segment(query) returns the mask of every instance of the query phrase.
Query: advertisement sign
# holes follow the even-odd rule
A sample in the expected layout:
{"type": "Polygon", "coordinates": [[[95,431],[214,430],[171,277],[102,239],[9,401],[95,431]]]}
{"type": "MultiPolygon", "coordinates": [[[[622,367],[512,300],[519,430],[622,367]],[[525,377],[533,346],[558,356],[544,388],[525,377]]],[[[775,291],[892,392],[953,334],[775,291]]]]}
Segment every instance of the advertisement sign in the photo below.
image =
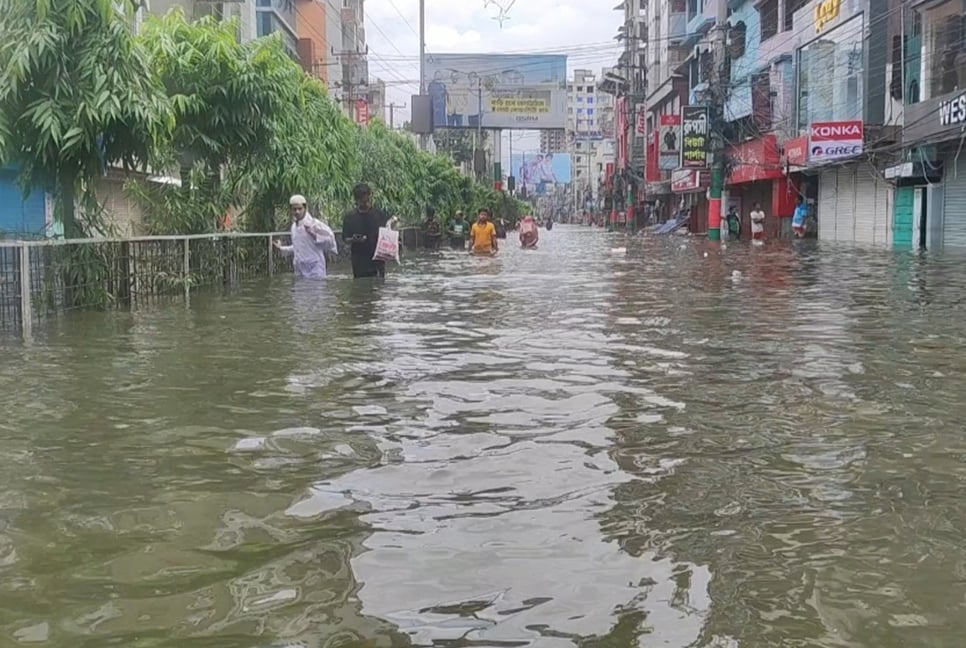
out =
{"type": "Polygon", "coordinates": [[[356,99],[354,106],[354,118],[356,123],[362,125],[368,125],[369,121],[369,109],[367,101],[364,99],[356,99]]]}
{"type": "Polygon", "coordinates": [[[863,154],[863,122],[858,120],[850,121],[822,122],[813,122],[809,129],[809,161],[813,163],[821,163],[849,158],[863,154]]]}
{"type": "Polygon", "coordinates": [[[661,114],[659,124],[659,169],[664,170],[673,170],[679,166],[681,158],[680,140],[681,136],[681,114],[661,114]]]}
{"type": "Polygon", "coordinates": [[[703,190],[710,186],[710,173],[699,169],[679,169],[672,172],[671,179],[671,189],[673,193],[689,193],[698,192],[703,190]]]}
{"type": "Polygon", "coordinates": [[[681,156],[681,167],[688,168],[703,168],[708,166],[709,148],[709,123],[708,108],[700,106],[684,106],[681,110],[682,133],[681,156]]]}
{"type": "Polygon", "coordinates": [[[556,55],[431,54],[426,54],[427,92],[431,96],[434,126],[438,128],[549,129],[564,129],[567,124],[567,56],[556,55]]]}
{"type": "Polygon", "coordinates": [[[784,146],[785,160],[789,165],[802,167],[807,165],[808,155],[808,137],[799,137],[787,139],[784,146]]]}
{"type": "Polygon", "coordinates": [[[784,177],[784,170],[781,163],[776,135],[769,133],[752,140],[731,146],[726,151],[730,169],[727,179],[727,184],[739,184],[764,180],[779,179],[784,177]]]}
{"type": "Polygon", "coordinates": [[[571,156],[566,153],[514,152],[511,158],[511,173],[516,177],[517,187],[526,187],[529,194],[534,195],[546,195],[553,186],[567,184],[571,182],[572,173],[571,156]]]}
{"type": "Polygon", "coordinates": [[[646,134],[647,114],[647,110],[646,105],[642,103],[637,105],[636,132],[638,136],[643,136],[646,134]]]}

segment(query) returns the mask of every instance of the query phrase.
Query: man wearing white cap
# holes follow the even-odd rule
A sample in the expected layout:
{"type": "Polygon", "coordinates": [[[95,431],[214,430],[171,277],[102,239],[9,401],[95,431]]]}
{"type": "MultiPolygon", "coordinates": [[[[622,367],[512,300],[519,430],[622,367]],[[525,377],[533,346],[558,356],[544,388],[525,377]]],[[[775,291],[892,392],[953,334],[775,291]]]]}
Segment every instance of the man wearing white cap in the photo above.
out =
{"type": "Polygon", "coordinates": [[[325,253],[337,254],[337,245],[334,233],[327,225],[311,216],[307,211],[305,196],[295,195],[290,198],[290,205],[293,221],[291,228],[291,244],[286,246],[276,241],[275,246],[284,255],[294,255],[294,269],[297,276],[312,279],[325,278],[327,273],[325,253]]]}

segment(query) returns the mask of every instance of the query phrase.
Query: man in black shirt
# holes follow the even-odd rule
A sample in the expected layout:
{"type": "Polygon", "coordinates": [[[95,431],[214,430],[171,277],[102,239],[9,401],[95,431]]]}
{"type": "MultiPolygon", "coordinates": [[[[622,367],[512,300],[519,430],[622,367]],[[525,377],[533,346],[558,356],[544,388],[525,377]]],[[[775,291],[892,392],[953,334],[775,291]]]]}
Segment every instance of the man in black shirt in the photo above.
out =
{"type": "Polygon", "coordinates": [[[355,278],[381,278],[385,276],[385,262],[373,260],[378,240],[379,228],[387,226],[391,217],[383,210],[373,207],[371,188],[365,183],[354,186],[353,195],[357,208],[346,215],[343,220],[342,234],[344,242],[350,245],[353,274],[355,278]]]}

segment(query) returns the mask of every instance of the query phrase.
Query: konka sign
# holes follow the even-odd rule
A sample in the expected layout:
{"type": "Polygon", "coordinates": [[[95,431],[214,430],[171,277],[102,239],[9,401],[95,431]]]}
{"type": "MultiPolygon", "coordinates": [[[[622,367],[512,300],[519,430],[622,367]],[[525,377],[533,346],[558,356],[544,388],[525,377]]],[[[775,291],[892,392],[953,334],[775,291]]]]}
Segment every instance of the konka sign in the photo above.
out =
{"type": "Polygon", "coordinates": [[[862,121],[852,121],[824,122],[816,122],[811,125],[809,131],[809,153],[808,158],[810,163],[821,163],[854,157],[862,154],[864,133],[862,121]]]}

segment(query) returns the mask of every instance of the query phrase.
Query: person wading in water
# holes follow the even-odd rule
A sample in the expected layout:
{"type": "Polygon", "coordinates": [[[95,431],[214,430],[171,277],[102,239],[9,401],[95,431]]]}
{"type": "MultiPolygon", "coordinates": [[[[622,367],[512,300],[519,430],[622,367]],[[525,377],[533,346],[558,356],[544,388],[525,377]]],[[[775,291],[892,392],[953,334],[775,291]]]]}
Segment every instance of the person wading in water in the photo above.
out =
{"type": "Polygon", "coordinates": [[[373,206],[371,189],[367,184],[361,183],[354,186],[353,195],[357,207],[343,218],[343,237],[345,242],[350,245],[353,274],[355,278],[385,278],[385,262],[372,260],[375,254],[380,228],[389,226],[391,219],[388,213],[373,206]]]}

